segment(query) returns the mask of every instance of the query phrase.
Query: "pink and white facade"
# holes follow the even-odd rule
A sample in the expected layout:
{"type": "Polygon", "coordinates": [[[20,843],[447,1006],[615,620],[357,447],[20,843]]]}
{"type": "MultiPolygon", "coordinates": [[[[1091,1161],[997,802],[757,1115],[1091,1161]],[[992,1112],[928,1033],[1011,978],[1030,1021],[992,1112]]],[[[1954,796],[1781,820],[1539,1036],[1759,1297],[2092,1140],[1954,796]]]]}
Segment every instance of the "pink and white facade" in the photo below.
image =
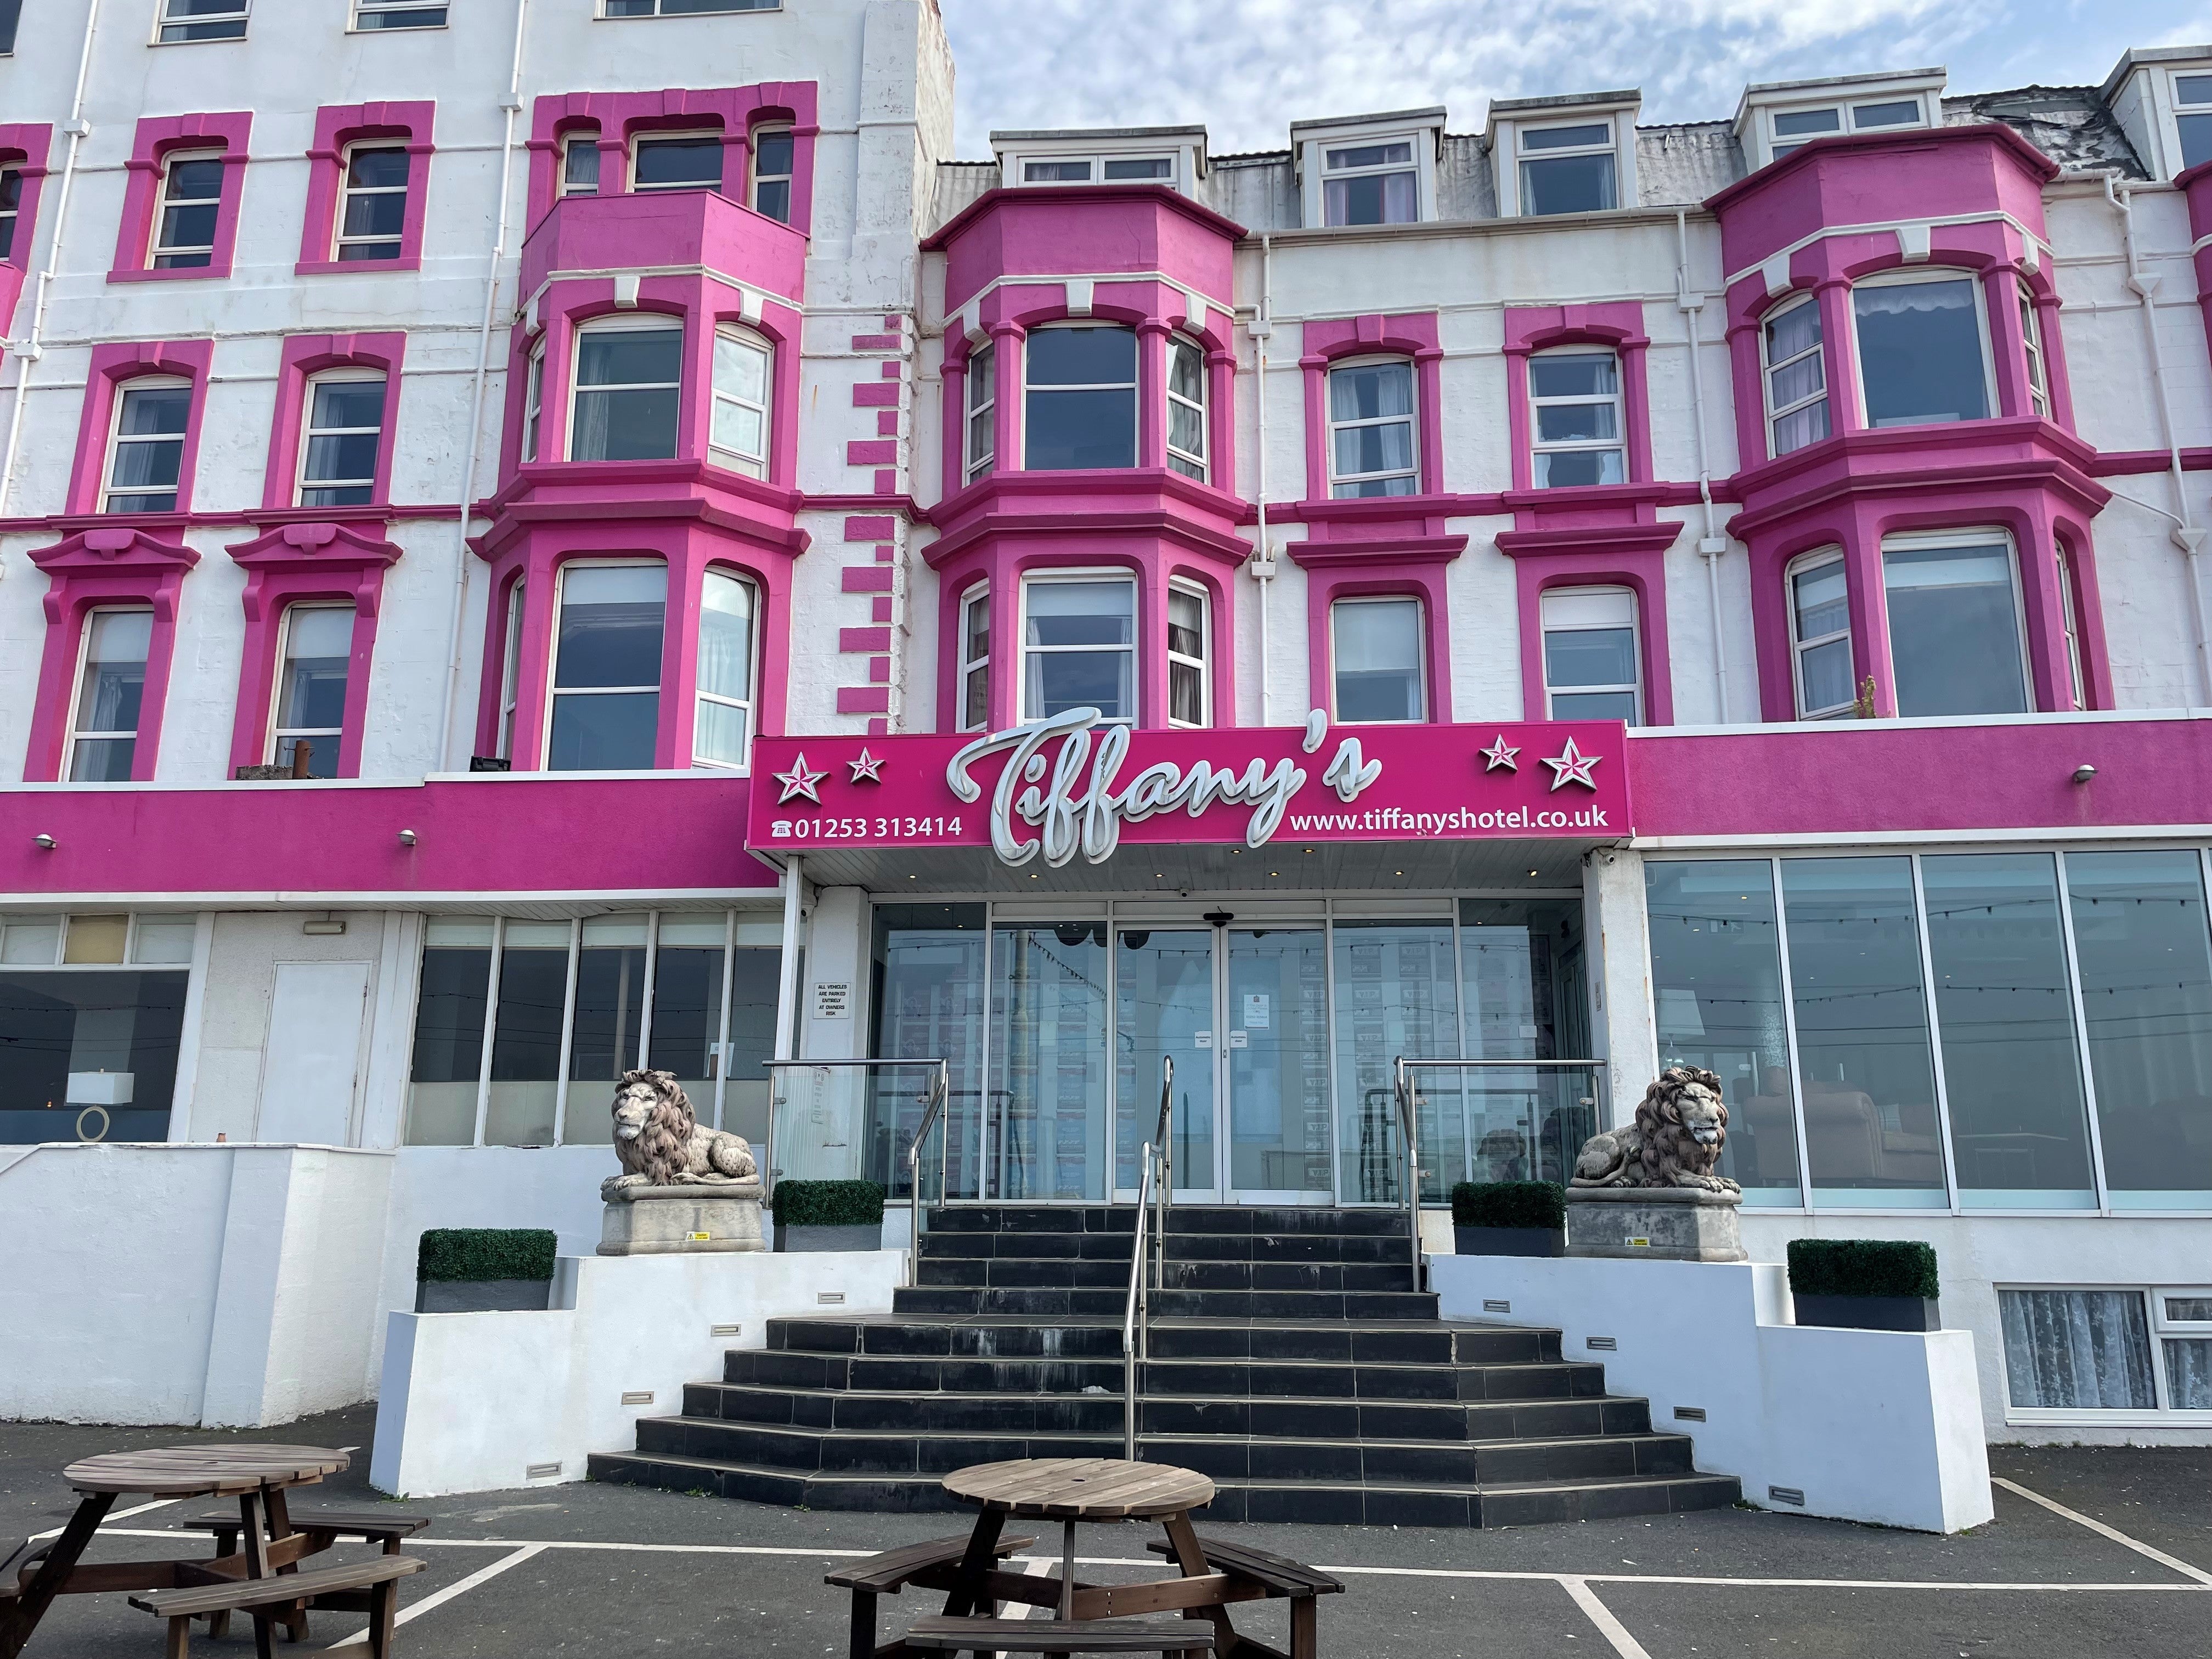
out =
{"type": "Polygon", "coordinates": [[[149,45],[150,0],[71,0],[0,58],[8,368],[0,380],[0,1141],[310,1142],[389,1157],[384,1285],[398,1306],[422,1225],[542,1224],[589,1248],[613,1075],[649,1063],[793,1171],[897,1176],[913,1119],[900,1085],[772,1106],[771,1059],[946,1058],[954,1105],[927,1164],[947,1200],[1112,1202],[1176,1061],[1178,1184],[1194,1201],[1400,1202],[1388,1078],[1396,1056],[1484,1062],[1432,1075],[1422,1161],[1437,1182],[1548,1177],[1665,1062],[1719,1072],[1755,1249],[1812,1233],[1933,1240],[1951,1320],[1978,1331],[1990,1437],[2212,1441],[2212,639],[2201,564],[2212,485],[2212,47],[2131,52],[2100,90],[1948,97],[1940,70],[1751,88],[1728,119],[1640,127],[1635,92],[1497,100],[1467,135],[1440,108],[1297,122],[1278,153],[1212,157],[1202,128],[998,133],[988,163],[951,159],[951,65],[932,0],[811,0],[690,15],[592,0],[415,7],[241,1],[234,34],[149,45]]]}

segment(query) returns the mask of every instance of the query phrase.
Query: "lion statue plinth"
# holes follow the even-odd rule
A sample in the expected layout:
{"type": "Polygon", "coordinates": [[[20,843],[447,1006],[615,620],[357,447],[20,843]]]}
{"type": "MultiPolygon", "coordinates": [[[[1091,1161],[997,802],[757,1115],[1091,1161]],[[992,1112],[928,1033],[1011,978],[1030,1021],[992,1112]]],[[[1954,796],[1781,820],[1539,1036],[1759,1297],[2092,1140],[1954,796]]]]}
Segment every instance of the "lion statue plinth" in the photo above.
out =
{"type": "Polygon", "coordinates": [[[672,1073],[653,1069],[624,1072],[612,1104],[615,1150],[624,1173],[602,1182],[601,1197],[611,1201],[623,1189],[653,1187],[757,1184],[760,1179],[757,1164],[747,1141],[738,1134],[700,1127],[690,1099],[672,1073]]]}
{"type": "Polygon", "coordinates": [[[1728,1115],[1719,1078],[1711,1071],[1692,1066],[1671,1066],[1650,1085],[1637,1109],[1632,1124],[1590,1137],[1578,1154],[1570,1187],[1576,1188],[1694,1188],[1720,1194],[1741,1194],[1738,1182],[1713,1173],[1725,1145],[1728,1115]]]}

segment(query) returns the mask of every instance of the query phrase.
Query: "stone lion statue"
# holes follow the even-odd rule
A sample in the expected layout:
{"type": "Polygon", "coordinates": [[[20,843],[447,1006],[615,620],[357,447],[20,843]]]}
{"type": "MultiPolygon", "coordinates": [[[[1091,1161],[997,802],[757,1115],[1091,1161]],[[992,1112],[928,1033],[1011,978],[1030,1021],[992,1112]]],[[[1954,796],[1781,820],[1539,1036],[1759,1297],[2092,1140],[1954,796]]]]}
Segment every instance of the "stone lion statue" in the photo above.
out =
{"type": "Polygon", "coordinates": [[[1725,1143],[1728,1111],[1722,1097],[1720,1080],[1713,1072],[1692,1066],[1670,1066],[1650,1085],[1630,1125],[1591,1137],[1579,1152],[1571,1185],[1576,1188],[1691,1188],[1723,1193],[1741,1193],[1739,1182],[1712,1174],[1725,1143]]]}
{"type": "Polygon", "coordinates": [[[623,1073],[613,1102],[614,1145],[624,1173],[602,1182],[603,1199],[624,1188],[687,1184],[752,1183],[760,1180],[757,1162],[746,1140],[738,1134],[700,1127],[687,1095],[672,1072],[634,1069],[623,1073]]]}

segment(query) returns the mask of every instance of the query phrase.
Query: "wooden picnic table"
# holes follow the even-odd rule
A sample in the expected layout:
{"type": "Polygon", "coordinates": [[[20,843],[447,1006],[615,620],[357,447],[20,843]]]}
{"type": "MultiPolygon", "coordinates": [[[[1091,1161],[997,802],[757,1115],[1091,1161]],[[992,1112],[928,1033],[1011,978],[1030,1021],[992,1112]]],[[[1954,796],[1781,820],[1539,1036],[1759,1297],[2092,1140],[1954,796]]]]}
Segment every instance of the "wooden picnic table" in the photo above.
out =
{"type": "MultiPolygon", "coordinates": [[[[70,1464],[62,1476],[81,1496],[76,1510],[27,1583],[0,1584],[0,1659],[16,1659],[56,1595],[229,1585],[239,1580],[295,1573],[299,1559],[329,1543],[325,1535],[294,1531],[287,1509],[286,1491],[348,1468],[348,1454],[329,1448],[246,1443],[208,1444],[101,1455],[70,1464]],[[136,1492],[160,1498],[234,1497],[240,1506],[239,1551],[204,1560],[146,1560],[81,1565],[81,1557],[118,1497],[136,1492]]],[[[258,1659],[271,1655],[267,1620],[256,1620],[258,1659]]],[[[304,1604],[283,1615],[295,1639],[306,1633],[304,1604]]]]}

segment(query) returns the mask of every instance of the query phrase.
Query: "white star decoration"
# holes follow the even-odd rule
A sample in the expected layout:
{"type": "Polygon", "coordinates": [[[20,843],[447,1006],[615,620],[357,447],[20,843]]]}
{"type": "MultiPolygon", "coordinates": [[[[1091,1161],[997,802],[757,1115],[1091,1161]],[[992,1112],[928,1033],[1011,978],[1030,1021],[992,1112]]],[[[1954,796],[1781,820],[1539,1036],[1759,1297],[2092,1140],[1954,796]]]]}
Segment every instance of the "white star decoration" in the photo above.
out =
{"type": "Polygon", "coordinates": [[[857,784],[863,781],[879,783],[883,781],[881,774],[884,762],[884,758],[873,757],[865,745],[859,757],[848,763],[850,768],[852,782],[857,784]]]}
{"type": "Polygon", "coordinates": [[[1479,751],[1486,763],[1485,773],[1501,769],[1517,773],[1518,747],[1508,744],[1503,734],[1499,732],[1492,746],[1479,751]]]}
{"type": "Polygon", "coordinates": [[[1597,788],[1591,774],[1593,769],[1601,760],[1601,757],[1582,754],[1571,736],[1567,738],[1562,755],[1557,757],[1544,757],[1542,763],[1553,769],[1554,777],[1551,788],[1555,792],[1571,781],[1594,791],[1597,788]]]}
{"type": "Polygon", "coordinates": [[[822,803],[817,790],[818,784],[829,775],[827,772],[811,769],[802,751],[796,756],[790,770],[771,775],[782,787],[778,805],[786,804],[796,798],[804,798],[818,805],[822,803]]]}

